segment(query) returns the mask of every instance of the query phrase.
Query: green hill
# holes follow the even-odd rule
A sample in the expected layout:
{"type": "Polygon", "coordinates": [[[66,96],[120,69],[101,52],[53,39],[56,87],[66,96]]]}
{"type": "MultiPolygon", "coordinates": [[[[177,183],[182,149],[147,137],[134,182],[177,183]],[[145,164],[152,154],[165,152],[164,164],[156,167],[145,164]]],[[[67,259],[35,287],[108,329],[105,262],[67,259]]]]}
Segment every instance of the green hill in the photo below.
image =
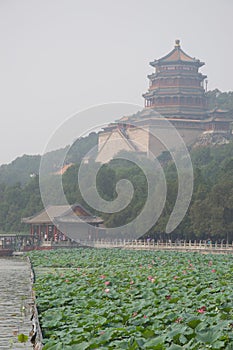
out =
{"type": "MultiPolygon", "coordinates": [[[[9,164],[5,164],[0,166],[0,184],[13,185],[19,183],[23,186],[29,182],[31,176],[35,174],[39,174],[39,169],[40,165],[41,157],[40,155],[24,155],[17,158],[9,164]]],[[[49,152],[44,156],[45,170],[48,174],[57,172],[63,165],[60,160],[64,157],[62,156],[67,153],[66,160],[66,164],[72,163],[76,163],[80,162],[83,156],[87,153],[90,148],[94,147],[97,143],[98,136],[96,133],[92,133],[86,137],[80,138],[76,141],[74,143],[71,148],[67,147],[57,150],[49,152]]]]}
{"type": "MultiPolygon", "coordinates": [[[[165,233],[166,224],[173,208],[177,194],[177,173],[174,165],[169,159],[164,166],[168,189],[166,203],[160,219],[148,234],[156,239],[210,239],[214,240],[218,239],[233,240],[233,142],[224,145],[200,147],[191,151],[194,170],[194,189],[191,203],[186,215],[181,223],[170,236],[165,233]]],[[[101,196],[107,200],[111,200],[116,197],[115,186],[119,179],[126,178],[133,184],[135,191],[132,201],[123,211],[113,214],[98,213],[89,208],[95,214],[101,214],[105,221],[106,226],[112,227],[124,225],[138,215],[143,207],[147,197],[147,184],[146,179],[141,169],[131,162],[115,160],[103,166],[97,177],[97,188],[101,196]]],[[[28,228],[22,225],[20,221],[21,217],[29,216],[43,208],[40,197],[38,176],[34,176],[24,187],[18,183],[13,186],[0,184],[0,231],[5,232],[27,230],[28,228]]],[[[77,173],[79,164],[70,167],[63,176],[63,187],[69,203],[79,202],[88,208],[80,193],[77,181],[77,173]]],[[[51,193],[54,187],[55,199],[56,176],[52,175],[48,179],[51,183],[51,193]]],[[[88,184],[90,170],[87,166],[87,186],[92,187],[92,183],[88,184]]],[[[96,166],[94,162],[92,166],[96,166]]]]}

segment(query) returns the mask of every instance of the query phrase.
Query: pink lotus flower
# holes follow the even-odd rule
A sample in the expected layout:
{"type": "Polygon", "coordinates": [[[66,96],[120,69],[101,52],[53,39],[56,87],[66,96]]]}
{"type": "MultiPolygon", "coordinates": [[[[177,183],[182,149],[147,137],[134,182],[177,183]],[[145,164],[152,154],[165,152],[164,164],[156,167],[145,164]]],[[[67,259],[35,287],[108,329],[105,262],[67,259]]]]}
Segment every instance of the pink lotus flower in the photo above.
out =
{"type": "Polygon", "coordinates": [[[132,316],[135,317],[136,317],[138,313],[136,312],[134,312],[132,316]]]}
{"type": "Polygon", "coordinates": [[[174,276],[174,280],[178,279],[178,276],[174,276]]]}
{"type": "Polygon", "coordinates": [[[215,273],[216,271],[216,269],[212,269],[211,272],[215,273]]]}
{"type": "Polygon", "coordinates": [[[105,279],[107,277],[105,275],[101,275],[100,277],[101,279],[105,279]]]}
{"type": "Polygon", "coordinates": [[[204,313],[206,311],[206,307],[204,306],[201,307],[201,308],[196,311],[199,313],[204,313]]]}
{"type": "Polygon", "coordinates": [[[110,291],[110,289],[108,288],[104,290],[106,291],[104,292],[109,293],[110,291]]]}
{"type": "Polygon", "coordinates": [[[111,284],[111,282],[110,281],[106,281],[103,283],[107,286],[111,284]]]}
{"type": "Polygon", "coordinates": [[[210,260],[208,264],[210,266],[212,266],[213,262],[210,260]]]}
{"type": "Polygon", "coordinates": [[[147,315],[144,315],[143,318],[147,318],[147,315]]]}
{"type": "Polygon", "coordinates": [[[132,279],[130,282],[130,285],[133,285],[134,283],[134,281],[132,279]]]}
{"type": "Polygon", "coordinates": [[[182,317],[178,317],[175,321],[176,323],[180,323],[184,320],[183,319],[182,317]]]}

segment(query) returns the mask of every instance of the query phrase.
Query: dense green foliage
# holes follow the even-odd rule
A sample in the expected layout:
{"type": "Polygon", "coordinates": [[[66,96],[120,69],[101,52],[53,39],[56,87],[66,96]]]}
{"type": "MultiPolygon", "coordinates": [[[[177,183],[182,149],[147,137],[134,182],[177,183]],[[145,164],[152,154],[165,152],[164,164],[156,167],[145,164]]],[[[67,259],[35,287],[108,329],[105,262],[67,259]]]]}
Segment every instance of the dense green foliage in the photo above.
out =
{"type": "Polygon", "coordinates": [[[33,215],[36,212],[42,209],[42,204],[40,194],[38,176],[32,178],[28,184],[24,187],[19,183],[12,186],[0,185],[0,231],[5,232],[16,232],[29,229],[21,225],[21,218],[24,217],[33,215]]]}
{"type": "Polygon", "coordinates": [[[94,349],[142,349],[177,350],[182,349],[197,350],[201,349],[232,350],[233,342],[233,304],[232,300],[233,278],[232,257],[228,255],[204,255],[192,253],[162,252],[80,249],[69,251],[32,252],[30,256],[36,275],[35,289],[40,322],[43,333],[45,345],[43,349],[89,350],[94,349]]]}
{"type": "MultiPolygon", "coordinates": [[[[149,234],[151,238],[160,239],[194,239],[233,240],[233,143],[220,146],[216,146],[200,147],[193,150],[191,154],[194,170],[194,190],[192,200],[188,211],[185,217],[177,229],[170,235],[165,234],[165,228],[175,203],[177,195],[177,176],[176,169],[173,163],[169,161],[164,166],[166,177],[168,190],[166,203],[162,214],[156,225],[150,230],[149,234]]],[[[127,178],[134,186],[134,196],[129,206],[119,213],[111,214],[101,214],[105,221],[105,225],[109,227],[121,226],[129,222],[139,214],[143,207],[147,198],[147,182],[142,170],[133,163],[124,161],[115,160],[103,166],[97,177],[97,187],[101,196],[107,200],[113,200],[116,196],[115,187],[117,182],[123,178],[127,178]]],[[[64,188],[68,199],[72,204],[76,200],[87,206],[80,194],[77,182],[78,165],[68,170],[64,177],[64,188]]]]}
{"type": "Polygon", "coordinates": [[[223,110],[227,110],[230,111],[229,115],[233,120],[233,91],[225,92],[221,92],[220,90],[216,89],[215,90],[207,92],[208,104],[210,109],[218,108],[223,110]]]}
{"type": "MultiPolygon", "coordinates": [[[[168,190],[166,203],[161,216],[157,223],[148,234],[154,239],[192,239],[233,240],[233,142],[225,145],[195,148],[191,153],[194,169],[194,192],[189,209],[184,219],[171,236],[164,233],[167,222],[174,206],[177,194],[177,175],[175,166],[168,160],[164,164],[168,190]]],[[[143,207],[147,198],[147,181],[141,169],[131,162],[115,160],[101,168],[97,177],[97,187],[100,194],[105,200],[113,200],[116,196],[116,183],[121,179],[126,178],[134,185],[134,195],[130,204],[121,212],[114,214],[102,214],[106,227],[117,227],[129,222],[139,214],[143,207]]],[[[29,216],[42,209],[39,189],[38,176],[30,179],[29,183],[25,186],[18,184],[12,186],[0,185],[0,230],[5,232],[28,229],[20,223],[21,217],[29,216]]],[[[73,165],[63,176],[63,187],[69,203],[79,202],[92,211],[84,201],[80,193],[77,177],[79,165],[73,165]]],[[[60,204],[56,191],[56,176],[52,175],[48,180],[51,184],[49,194],[52,202],[60,204]]],[[[87,167],[86,179],[88,190],[94,185],[90,179],[90,168],[87,167]]],[[[95,162],[91,166],[96,167],[95,162]]]]}
{"type": "Polygon", "coordinates": [[[38,173],[40,162],[41,157],[38,155],[28,156],[30,155],[24,155],[21,157],[19,157],[9,164],[5,164],[0,166],[0,183],[3,184],[10,185],[14,185],[17,183],[22,183],[24,184],[28,182],[30,178],[30,175],[34,174],[38,174],[38,173]]]}

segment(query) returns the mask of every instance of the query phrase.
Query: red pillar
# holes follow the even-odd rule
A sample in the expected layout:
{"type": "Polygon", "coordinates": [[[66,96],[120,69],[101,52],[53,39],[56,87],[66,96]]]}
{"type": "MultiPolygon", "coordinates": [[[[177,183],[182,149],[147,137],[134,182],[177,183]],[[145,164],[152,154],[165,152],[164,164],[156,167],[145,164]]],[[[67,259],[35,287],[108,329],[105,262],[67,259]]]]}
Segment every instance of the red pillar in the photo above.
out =
{"type": "Polygon", "coordinates": [[[57,228],[58,227],[54,226],[54,238],[53,236],[55,242],[57,239],[57,228]]]}

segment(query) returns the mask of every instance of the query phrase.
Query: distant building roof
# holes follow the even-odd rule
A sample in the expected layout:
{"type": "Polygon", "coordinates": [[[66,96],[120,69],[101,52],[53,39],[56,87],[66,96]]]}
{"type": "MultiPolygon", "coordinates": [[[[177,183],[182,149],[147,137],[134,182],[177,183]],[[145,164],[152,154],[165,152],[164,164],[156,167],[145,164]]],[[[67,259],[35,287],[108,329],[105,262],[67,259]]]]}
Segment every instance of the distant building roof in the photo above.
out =
{"type": "Polygon", "coordinates": [[[100,217],[92,216],[90,212],[85,209],[79,204],[75,204],[71,206],[69,205],[52,205],[30,217],[26,218],[22,218],[22,223],[33,224],[40,224],[57,223],[62,222],[71,223],[84,222],[92,224],[99,224],[104,222],[100,217]]]}

